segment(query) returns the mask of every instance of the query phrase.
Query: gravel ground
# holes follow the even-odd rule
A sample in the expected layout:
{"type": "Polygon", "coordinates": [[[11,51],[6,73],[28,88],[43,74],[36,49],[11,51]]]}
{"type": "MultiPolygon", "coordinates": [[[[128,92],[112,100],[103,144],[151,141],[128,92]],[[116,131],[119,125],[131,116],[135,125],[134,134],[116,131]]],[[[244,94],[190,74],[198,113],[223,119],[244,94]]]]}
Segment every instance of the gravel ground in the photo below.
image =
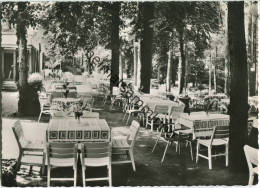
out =
{"type": "Polygon", "coordinates": [[[4,117],[8,117],[12,115],[13,113],[17,112],[18,108],[18,99],[19,93],[17,92],[10,92],[2,91],[2,116],[4,117]]]}
{"type": "MultiPolygon", "coordinates": [[[[163,165],[160,164],[160,160],[162,156],[165,144],[161,143],[156,149],[154,153],[150,153],[155,142],[156,136],[158,134],[144,128],[141,128],[135,146],[134,153],[137,171],[133,173],[131,165],[127,164],[123,165],[113,165],[112,168],[113,186],[166,186],[189,185],[246,185],[248,180],[248,172],[239,173],[239,172],[234,173],[224,166],[224,159],[223,157],[213,160],[213,169],[209,171],[206,159],[200,159],[198,164],[191,160],[188,148],[182,147],[182,152],[179,156],[175,151],[175,147],[170,147],[167,154],[163,165]]],[[[3,145],[2,153],[4,158],[17,158],[18,147],[11,129],[14,121],[17,119],[10,115],[17,111],[18,92],[3,92],[3,118],[3,127],[2,131],[3,139],[2,141],[3,145]]],[[[34,166],[32,175],[28,175],[29,167],[23,166],[22,167],[17,176],[17,186],[37,186],[46,187],[47,181],[46,174],[40,178],[39,173],[39,168],[35,167],[34,166]]],[[[125,126],[125,123],[122,122],[123,114],[118,110],[109,111],[109,105],[103,106],[99,105],[95,107],[100,112],[100,118],[106,119],[110,127],[125,126]]],[[[53,172],[54,176],[62,174],[70,174],[72,170],[64,168],[66,169],[58,169],[53,172]]],[[[51,186],[72,186],[72,183],[57,183],[53,182],[51,186]]],[[[102,182],[98,183],[94,182],[89,185],[91,186],[106,186],[107,182],[102,182]]],[[[82,187],[81,172],[79,169],[77,185],[82,187]]],[[[100,173],[105,170],[101,168],[102,169],[90,169],[91,173],[100,173]]],[[[48,120],[41,123],[44,125],[48,123],[48,120]]]]}

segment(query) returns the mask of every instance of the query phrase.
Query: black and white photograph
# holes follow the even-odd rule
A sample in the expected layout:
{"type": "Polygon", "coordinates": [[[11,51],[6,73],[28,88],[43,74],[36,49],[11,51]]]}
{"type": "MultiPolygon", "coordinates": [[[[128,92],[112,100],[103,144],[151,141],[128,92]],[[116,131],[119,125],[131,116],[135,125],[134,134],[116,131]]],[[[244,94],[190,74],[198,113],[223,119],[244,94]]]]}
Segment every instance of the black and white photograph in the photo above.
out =
{"type": "Polygon", "coordinates": [[[0,185],[4,187],[114,187],[125,186],[129,187],[146,186],[241,186],[258,185],[258,108],[258,83],[259,2],[254,0],[234,1],[191,1],[141,1],[135,0],[116,1],[67,1],[63,0],[51,1],[7,1],[0,1],[0,90],[1,172],[0,185]]]}

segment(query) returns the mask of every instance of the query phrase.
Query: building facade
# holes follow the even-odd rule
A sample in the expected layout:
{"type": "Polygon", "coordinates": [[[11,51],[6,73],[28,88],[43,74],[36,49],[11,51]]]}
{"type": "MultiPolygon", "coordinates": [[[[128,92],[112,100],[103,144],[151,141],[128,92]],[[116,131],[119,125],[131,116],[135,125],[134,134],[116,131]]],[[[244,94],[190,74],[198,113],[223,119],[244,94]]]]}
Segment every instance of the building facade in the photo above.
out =
{"type": "MultiPolygon", "coordinates": [[[[19,66],[17,62],[18,53],[17,38],[15,33],[13,32],[3,32],[2,35],[2,60],[1,58],[2,65],[1,63],[2,69],[2,76],[3,80],[11,80],[16,81],[18,78],[19,66]]],[[[40,44],[37,48],[31,43],[29,42],[32,40],[28,40],[27,49],[28,56],[27,57],[29,74],[36,72],[40,72],[41,70],[41,64],[40,62],[42,58],[41,57],[42,54],[40,50],[40,44]]]]}

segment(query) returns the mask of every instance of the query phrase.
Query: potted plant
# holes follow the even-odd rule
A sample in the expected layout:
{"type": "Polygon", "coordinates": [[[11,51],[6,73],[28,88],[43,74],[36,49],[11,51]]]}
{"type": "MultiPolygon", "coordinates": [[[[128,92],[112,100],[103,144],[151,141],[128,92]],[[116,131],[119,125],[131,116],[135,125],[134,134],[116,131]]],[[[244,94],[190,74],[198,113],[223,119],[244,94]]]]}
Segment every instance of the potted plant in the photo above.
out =
{"type": "Polygon", "coordinates": [[[38,116],[40,112],[39,92],[41,91],[43,79],[42,75],[39,73],[33,73],[29,75],[28,80],[28,93],[30,100],[30,104],[28,104],[28,114],[26,115],[38,116]]]}

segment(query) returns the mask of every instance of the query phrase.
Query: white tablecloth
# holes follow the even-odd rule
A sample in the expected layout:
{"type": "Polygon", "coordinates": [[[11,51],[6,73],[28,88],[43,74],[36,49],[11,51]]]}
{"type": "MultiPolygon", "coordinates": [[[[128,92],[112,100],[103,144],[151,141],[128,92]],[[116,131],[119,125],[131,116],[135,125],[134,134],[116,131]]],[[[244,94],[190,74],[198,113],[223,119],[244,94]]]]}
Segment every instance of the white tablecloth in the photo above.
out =
{"type": "Polygon", "coordinates": [[[193,112],[195,113],[191,113],[190,115],[186,113],[181,114],[179,119],[178,122],[183,125],[189,128],[193,128],[194,124],[195,123],[199,123],[203,124],[206,123],[210,123],[216,125],[228,125],[229,123],[229,115],[221,114],[206,114],[206,112],[193,112]]]}
{"type": "Polygon", "coordinates": [[[143,105],[147,105],[148,106],[152,109],[153,109],[155,105],[166,105],[170,107],[173,106],[180,106],[183,104],[181,103],[177,103],[170,100],[164,100],[159,98],[153,97],[149,98],[151,97],[141,97],[140,95],[140,100],[144,101],[143,102],[143,105]]]}
{"type": "MultiPolygon", "coordinates": [[[[193,138],[195,139],[200,133],[196,133],[196,136],[194,133],[194,125],[197,124],[197,125],[199,124],[204,127],[212,127],[220,125],[229,126],[229,115],[219,114],[207,114],[204,112],[193,112],[195,113],[191,113],[190,115],[186,113],[181,114],[178,120],[177,119],[177,123],[179,123],[191,129],[193,134],[193,138]]],[[[210,134],[212,133],[210,131],[206,131],[205,134],[211,135],[210,134]]],[[[203,134],[204,136],[204,132],[203,134]]]]}

